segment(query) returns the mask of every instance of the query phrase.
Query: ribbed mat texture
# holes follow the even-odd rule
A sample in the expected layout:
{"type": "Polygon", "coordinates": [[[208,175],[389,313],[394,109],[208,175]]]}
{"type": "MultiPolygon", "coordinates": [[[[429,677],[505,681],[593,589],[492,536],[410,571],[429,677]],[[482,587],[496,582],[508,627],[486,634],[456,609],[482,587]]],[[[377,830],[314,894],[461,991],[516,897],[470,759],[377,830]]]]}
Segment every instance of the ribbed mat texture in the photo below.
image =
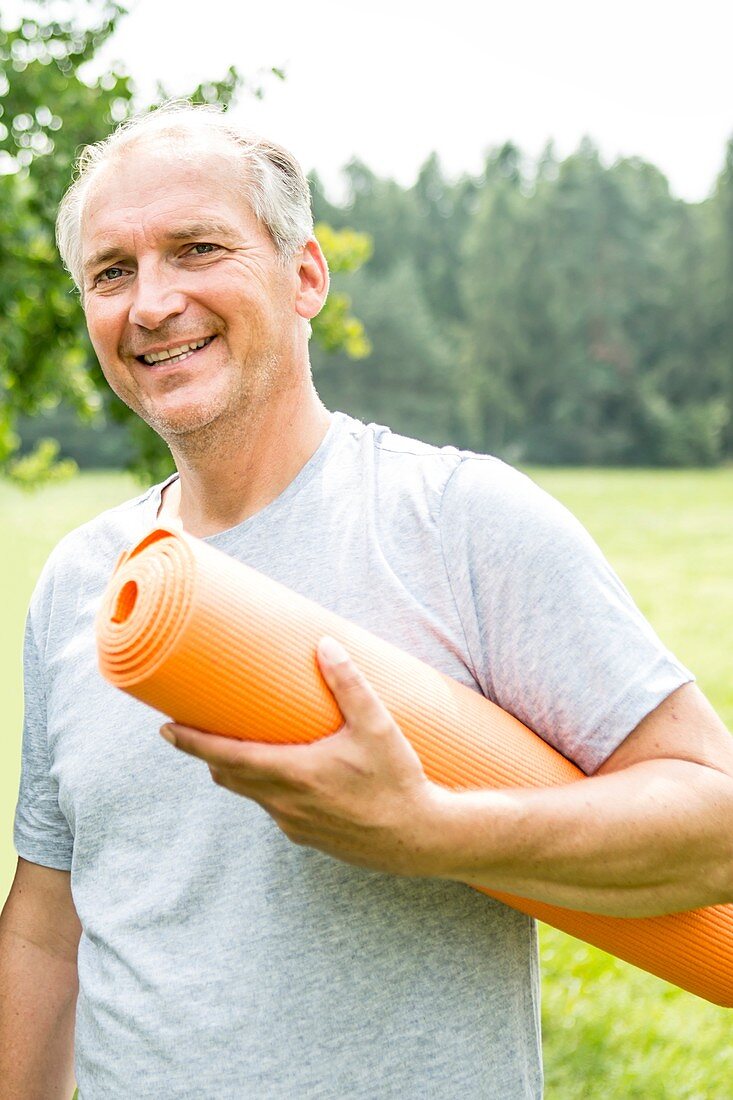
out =
{"type": "MultiPolygon", "coordinates": [[[[252,736],[274,743],[309,742],[335,732],[343,719],[318,670],[315,652],[319,637],[328,633],[346,646],[415,748],[430,779],[452,789],[550,786],[582,779],[582,772],[513,717],[479,695],[406,653],[206,544],[177,530],[158,527],[122,556],[105,594],[96,623],[100,670],[110,682],[181,723],[232,737],[252,736]]],[[[733,1007],[733,906],[719,906],[661,917],[621,919],[574,911],[479,888],[506,903],[717,1004],[733,1007]]]]}

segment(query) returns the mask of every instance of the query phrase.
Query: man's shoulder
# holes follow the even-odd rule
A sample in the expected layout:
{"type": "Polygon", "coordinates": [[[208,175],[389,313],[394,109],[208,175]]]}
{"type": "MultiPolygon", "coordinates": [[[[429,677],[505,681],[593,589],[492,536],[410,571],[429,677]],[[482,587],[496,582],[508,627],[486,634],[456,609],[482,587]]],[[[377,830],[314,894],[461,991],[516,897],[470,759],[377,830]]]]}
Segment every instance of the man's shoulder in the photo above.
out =
{"type": "Polygon", "coordinates": [[[106,509],[83,524],[71,530],[58,542],[52,552],[52,556],[60,556],[75,555],[79,550],[105,547],[109,544],[133,538],[145,512],[145,506],[159,489],[158,485],[154,486],[133,497],[106,509]]]}
{"type": "Polygon", "coordinates": [[[417,480],[447,482],[458,468],[467,463],[475,463],[487,473],[499,469],[512,470],[504,463],[490,455],[483,455],[462,449],[452,444],[434,443],[398,432],[388,426],[377,423],[364,423],[344,414],[338,414],[341,419],[341,431],[356,443],[362,462],[369,461],[373,455],[378,465],[377,469],[383,468],[387,474],[407,480],[412,476],[417,480]]]}
{"type": "Polygon", "coordinates": [[[477,452],[451,445],[436,444],[402,434],[381,424],[360,425],[364,441],[374,452],[386,478],[394,484],[420,484],[423,488],[435,490],[459,507],[475,502],[479,506],[511,504],[523,510],[536,508],[541,497],[546,496],[528,476],[494,455],[477,452]]]}
{"type": "Polygon", "coordinates": [[[597,549],[582,525],[564,505],[542,488],[527,474],[496,456],[453,446],[441,446],[400,434],[383,425],[361,425],[382,467],[380,480],[390,489],[382,498],[404,508],[409,497],[426,502],[448,546],[469,548],[475,543],[485,555],[489,546],[505,562],[524,552],[533,558],[541,547],[556,547],[560,553],[597,553],[597,549]]]}

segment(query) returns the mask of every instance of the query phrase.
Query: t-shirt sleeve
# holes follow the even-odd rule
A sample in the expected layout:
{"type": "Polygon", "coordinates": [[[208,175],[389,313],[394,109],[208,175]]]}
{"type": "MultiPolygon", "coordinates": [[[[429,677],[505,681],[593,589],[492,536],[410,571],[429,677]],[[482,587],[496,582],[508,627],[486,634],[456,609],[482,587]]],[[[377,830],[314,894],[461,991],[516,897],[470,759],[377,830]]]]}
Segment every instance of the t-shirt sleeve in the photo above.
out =
{"type": "Polygon", "coordinates": [[[59,806],[58,787],[50,768],[46,724],[46,705],[42,662],[33,627],[31,612],[26,623],[24,650],[24,718],[20,786],[14,826],[14,844],[19,855],[26,860],[51,868],[69,870],[71,866],[73,839],[66,819],[59,806]]]}
{"type": "Polygon", "coordinates": [[[441,511],[441,529],[446,565],[473,666],[472,673],[485,694],[524,723],[591,775],[645,717],[679,686],[695,678],[662,643],[588,533],[566,509],[527,478],[498,460],[476,456],[463,459],[445,489],[441,511]]]}

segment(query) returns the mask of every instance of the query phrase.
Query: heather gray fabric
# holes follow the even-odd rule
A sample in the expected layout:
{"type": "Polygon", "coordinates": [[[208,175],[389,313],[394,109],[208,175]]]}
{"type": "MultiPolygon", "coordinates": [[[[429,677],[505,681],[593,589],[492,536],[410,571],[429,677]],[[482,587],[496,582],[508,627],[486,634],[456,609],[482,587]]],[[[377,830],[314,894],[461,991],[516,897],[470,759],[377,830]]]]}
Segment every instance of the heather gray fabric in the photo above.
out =
{"type": "MultiPolygon", "coordinates": [[[[534,923],[462,885],[404,879],[359,870],[288,842],[259,807],[213,785],[202,763],[172,750],[157,734],[161,716],[102,682],[95,666],[93,616],[118,553],[154,523],[161,493],[158,487],[73,532],[55,549],[41,577],[30,611],[26,653],[27,708],[15,843],[24,859],[71,871],[73,895],[82,924],[76,1058],[81,1100],[145,1098],[241,1100],[482,1098],[520,1100],[541,1096],[537,961],[534,923]]],[[[278,499],[242,525],[209,539],[213,544],[403,647],[511,710],[588,771],[595,769],[645,714],[691,676],[659,643],[587,535],[568,514],[523,476],[491,458],[441,451],[337,414],[319,451],[278,499]]]]}

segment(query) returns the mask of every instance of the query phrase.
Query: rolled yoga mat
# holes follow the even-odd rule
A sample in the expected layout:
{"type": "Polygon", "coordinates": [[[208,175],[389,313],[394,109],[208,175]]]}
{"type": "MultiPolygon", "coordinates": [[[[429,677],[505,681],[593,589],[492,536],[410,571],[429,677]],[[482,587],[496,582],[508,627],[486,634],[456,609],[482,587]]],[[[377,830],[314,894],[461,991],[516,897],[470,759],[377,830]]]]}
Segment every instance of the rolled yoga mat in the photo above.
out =
{"type": "MultiPolygon", "coordinates": [[[[317,667],[316,646],[321,635],[329,634],[345,645],[416,750],[430,779],[452,789],[552,786],[583,779],[583,773],[513,717],[488,700],[408,654],[206,544],[179,531],[160,526],[120,558],[96,619],[99,661],[102,674],[115,685],[181,723],[228,736],[280,743],[309,742],[337,731],[343,719],[317,667]]],[[[658,917],[624,918],[589,914],[475,887],[505,903],[715,1003],[733,1007],[733,904],[658,917]]]]}

